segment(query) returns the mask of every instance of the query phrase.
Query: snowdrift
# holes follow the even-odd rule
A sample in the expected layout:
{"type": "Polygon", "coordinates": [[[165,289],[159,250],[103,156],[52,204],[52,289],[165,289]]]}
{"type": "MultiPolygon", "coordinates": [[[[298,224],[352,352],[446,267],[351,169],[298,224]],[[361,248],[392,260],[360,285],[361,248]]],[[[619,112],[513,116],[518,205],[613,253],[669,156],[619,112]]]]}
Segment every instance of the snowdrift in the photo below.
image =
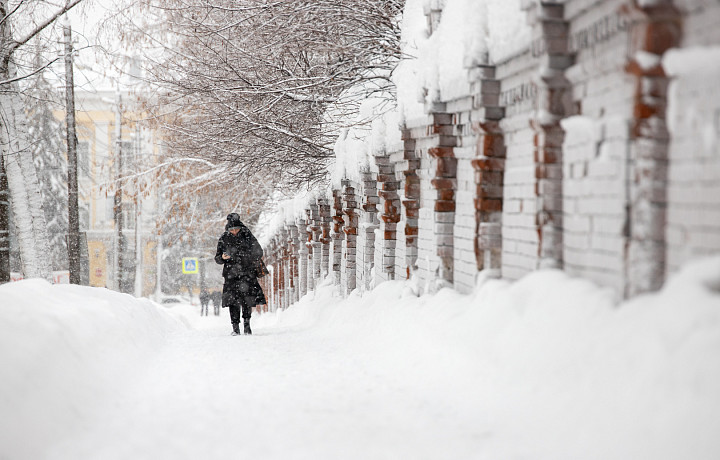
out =
{"type": "MultiPolygon", "coordinates": [[[[449,289],[417,298],[407,282],[388,282],[363,295],[340,299],[329,282],[286,311],[253,316],[254,337],[222,338],[230,330],[225,317],[201,318],[191,305],[170,310],[146,300],[101,289],[62,285],[30,280],[0,286],[0,458],[42,458],[49,448],[101,421],[116,392],[130,376],[138,375],[174,334],[208,334],[259,354],[267,345],[289,339],[310,349],[317,344],[341,344],[349,365],[372,365],[363,372],[385,379],[375,385],[389,395],[394,388],[426,394],[443,408],[465,407],[464,416],[437,422],[451,426],[442,433],[475,433],[473,438],[459,438],[454,445],[433,446],[427,433],[409,431],[412,420],[398,427],[393,440],[392,427],[386,434],[385,454],[418,459],[438,454],[425,447],[442,448],[448,458],[617,459],[715,459],[720,457],[720,391],[720,257],[691,264],[670,279],[662,291],[619,303],[611,291],[557,271],[538,271],[516,282],[480,279],[476,291],[467,297],[449,289]],[[414,436],[424,442],[407,443],[414,436]],[[200,325],[214,323],[215,330],[200,325]]],[[[292,413],[297,389],[291,380],[281,395],[263,395],[262,387],[253,395],[268,412],[299,421],[321,415],[292,413]]],[[[290,436],[298,459],[324,452],[317,443],[302,447],[298,428],[287,427],[272,436],[290,436]]],[[[267,440],[267,458],[288,458],[267,435],[252,444],[259,454],[267,440]]],[[[335,382],[318,369],[306,368],[305,373],[322,375],[320,381],[333,391],[348,383],[339,376],[335,382]]],[[[348,445],[348,458],[369,458],[355,445],[348,445]]],[[[271,370],[283,365],[278,356],[268,357],[271,370]]],[[[387,399],[388,413],[398,416],[392,399],[387,399]]],[[[353,427],[352,420],[340,420],[333,425],[353,427]]],[[[253,422],[273,426],[276,418],[253,422]]],[[[146,452],[148,459],[164,451],[161,445],[156,452],[146,452]]],[[[165,434],[180,443],[182,433],[165,434]]],[[[283,382],[268,382],[278,389],[283,382]]]]}
{"type": "Polygon", "coordinates": [[[70,285],[53,285],[39,278],[0,285],[0,459],[41,458],[44,447],[60,439],[65,433],[84,429],[91,419],[89,412],[100,407],[110,391],[117,389],[130,372],[135,372],[154,348],[161,346],[169,332],[185,326],[152,302],[105,289],[70,285]]]}
{"type": "Polygon", "coordinates": [[[357,348],[382,357],[381,363],[408,379],[438,382],[438,398],[459,397],[476,403],[486,411],[478,415],[478,423],[492,427],[482,458],[582,459],[720,459],[720,390],[720,257],[692,263],[670,279],[662,291],[619,303],[612,291],[558,271],[538,271],[514,283],[481,279],[474,294],[465,297],[450,289],[417,298],[404,282],[385,282],[363,297],[353,296],[338,304],[329,285],[313,299],[308,295],[299,305],[272,317],[263,317],[275,327],[311,327],[358,342],[357,348]]]}

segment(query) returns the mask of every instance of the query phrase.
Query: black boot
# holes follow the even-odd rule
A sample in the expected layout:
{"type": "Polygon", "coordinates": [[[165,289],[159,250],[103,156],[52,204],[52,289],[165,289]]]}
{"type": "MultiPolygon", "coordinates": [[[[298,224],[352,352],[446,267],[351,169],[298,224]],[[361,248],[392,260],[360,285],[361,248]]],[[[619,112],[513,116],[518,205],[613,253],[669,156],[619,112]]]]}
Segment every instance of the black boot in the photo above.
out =
{"type": "Polygon", "coordinates": [[[249,318],[245,318],[244,321],[244,334],[247,335],[251,335],[252,333],[250,326],[250,320],[249,318]]]}
{"type": "Polygon", "coordinates": [[[232,335],[240,335],[239,324],[240,323],[232,323],[233,331],[232,335]]]}

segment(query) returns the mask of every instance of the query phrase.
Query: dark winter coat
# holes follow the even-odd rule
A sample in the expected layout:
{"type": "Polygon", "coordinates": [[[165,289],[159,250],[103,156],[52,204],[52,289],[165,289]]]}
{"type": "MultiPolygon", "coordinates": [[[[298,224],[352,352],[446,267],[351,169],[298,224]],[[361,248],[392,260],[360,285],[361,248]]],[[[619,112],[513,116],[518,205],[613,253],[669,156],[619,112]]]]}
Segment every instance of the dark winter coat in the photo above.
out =
{"type": "Polygon", "coordinates": [[[257,265],[263,254],[263,250],[255,237],[245,225],[238,221],[229,221],[226,227],[239,226],[240,230],[236,236],[226,230],[219,239],[215,259],[216,263],[224,265],[222,275],[225,281],[223,288],[223,307],[226,307],[242,297],[254,296],[256,304],[266,304],[266,299],[257,277],[257,265]],[[223,253],[229,255],[230,259],[226,260],[222,258],[223,253]]]}

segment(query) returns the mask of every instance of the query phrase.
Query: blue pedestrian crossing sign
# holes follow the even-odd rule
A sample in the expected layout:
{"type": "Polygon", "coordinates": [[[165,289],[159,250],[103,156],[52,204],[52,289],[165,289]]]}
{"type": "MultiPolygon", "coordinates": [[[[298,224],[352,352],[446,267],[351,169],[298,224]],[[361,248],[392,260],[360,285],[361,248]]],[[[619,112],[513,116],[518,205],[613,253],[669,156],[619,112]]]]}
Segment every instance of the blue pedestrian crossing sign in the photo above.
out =
{"type": "Polygon", "coordinates": [[[183,274],[199,274],[199,267],[198,258],[182,258],[182,270],[183,274]]]}

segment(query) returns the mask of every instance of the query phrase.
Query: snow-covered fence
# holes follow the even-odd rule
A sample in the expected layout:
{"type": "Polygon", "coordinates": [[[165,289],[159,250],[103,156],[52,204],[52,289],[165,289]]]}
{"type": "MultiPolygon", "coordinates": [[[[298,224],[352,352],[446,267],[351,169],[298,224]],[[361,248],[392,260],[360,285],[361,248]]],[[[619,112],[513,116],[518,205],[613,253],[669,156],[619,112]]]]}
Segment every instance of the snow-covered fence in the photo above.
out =
{"type": "MultiPolygon", "coordinates": [[[[420,110],[413,112],[407,99],[399,99],[404,112],[374,124],[372,137],[354,145],[346,135],[344,147],[361,153],[342,163],[331,188],[308,195],[301,212],[290,213],[272,229],[267,250],[276,267],[273,276],[273,304],[284,308],[328,278],[344,296],[356,289],[365,290],[384,280],[413,278],[418,290],[451,286],[463,292],[471,290],[479,271],[513,280],[542,267],[554,267],[614,289],[623,297],[658,289],[669,274],[693,256],[720,252],[720,64],[720,28],[720,3],[697,0],[674,1],[570,0],[563,2],[486,0],[480,14],[466,14],[488,33],[479,53],[464,35],[475,26],[461,23],[459,8],[475,8],[477,4],[463,0],[447,0],[425,10],[426,34],[418,48],[417,72],[430,67],[425,80],[397,78],[398,94],[424,94],[420,110]],[[451,40],[464,51],[464,62],[459,64],[439,50],[451,40]],[[378,145],[377,131],[389,138],[394,130],[397,141],[378,145]],[[492,20],[503,17],[506,22],[495,26],[492,20]]],[[[408,18],[420,0],[409,0],[405,11],[408,18]]]]}

